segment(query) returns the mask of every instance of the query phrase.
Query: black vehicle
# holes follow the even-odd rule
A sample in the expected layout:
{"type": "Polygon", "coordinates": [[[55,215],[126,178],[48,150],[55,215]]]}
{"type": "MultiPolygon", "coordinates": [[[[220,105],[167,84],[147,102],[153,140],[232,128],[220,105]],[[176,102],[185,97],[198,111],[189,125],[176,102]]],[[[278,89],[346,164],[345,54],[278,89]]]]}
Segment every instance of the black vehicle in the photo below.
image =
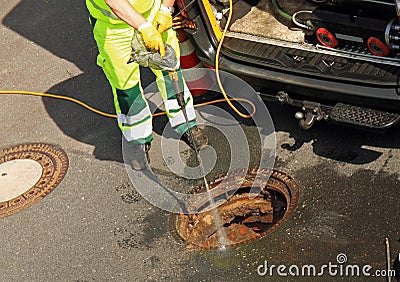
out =
{"type": "MultiPolygon", "coordinates": [[[[300,111],[296,115],[304,129],[310,128],[316,120],[322,119],[374,129],[385,129],[396,124],[400,119],[400,55],[399,51],[400,31],[397,10],[398,3],[390,0],[255,0],[234,0],[233,5],[233,16],[221,49],[220,68],[244,79],[253,85],[260,87],[260,95],[267,99],[272,97],[282,103],[300,107],[300,111]]],[[[222,30],[225,26],[229,4],[229,0],[182,0],[179,7],[196,25],[196,30],[188,31],[200,59],[208,65],[213,65],[222,30]]]]}

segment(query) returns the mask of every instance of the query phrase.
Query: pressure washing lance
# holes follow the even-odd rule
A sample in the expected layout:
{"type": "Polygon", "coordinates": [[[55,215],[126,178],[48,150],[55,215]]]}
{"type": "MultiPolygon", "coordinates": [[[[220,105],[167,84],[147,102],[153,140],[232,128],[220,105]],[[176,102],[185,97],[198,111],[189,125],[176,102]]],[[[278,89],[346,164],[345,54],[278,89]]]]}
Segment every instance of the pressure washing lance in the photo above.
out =
{"type": "MultiPolygon", "coordinates": [[[[191,144],[196,152],[197,161],[199,165],[201,161],[198,151],[199,151],[196,145],[195,140],[185,106],[186,102],[184,96],[184,92],[180,84],[177,70],[179,67],[179,61],[176,56],[173,48],[168,44],[164,43],[165,49],[165,55],[166,56],[162,57],[159,52],[152,52],[146,48],[140,34],[136,30],[132,40],[132,47],[131,58],[128,63],[135,62],[142,66],[147,67],[151,67],[152,69],[168,71],[168,75],[171,81],[172,86],[179,106],[184,116],[186,124],[188,128],[189,136],[191,144]]],[[[204,170],[203,169],[200,165],[200,169],[204,170]]]]}
{"type": "Polygon", "coordinates": [[[169,77],[171,80],[172,86],[179,106],[184,116],[189,135],[190,140],[196,155],[196,160],[199,167],[200,172],[203,177],[204,183],[208,192],[209,188],[208,183],[206,178],[204,174],[204,168],[202,162],[202,160],[199,154],[199,149],[196,144],[193,132],[191,127],[186,108],[186,102],[184,96],[184,92],[180,84],[178,73],[176,70],[169,70],[168,73],[169,77]]]}
{"type": "Polygon", "coordinates": [[[154,69],[167,71],[179,106],[184,117],[188,130],[190,141],[194,149],[199,170],[204,182],[211,207],[213,207],[212,212],[214,216],[215,226],[218,233],[219,233],[220,249],[225,250],[228,243],[226,235],[222,227],[223,227],[220,216],[217,212],[216,205],[209,188],[208,182],[205,175],[202,160],[196,144],[194,135],[191,127],[186,108],[186,102],[184,96],[184,89],[181,87],[177,70],[179,67],[179,61],[176,56],[174,49],[168,44],[164,43],[165,47],[165,55],[163,58],[158,52],[154,52],[147,50],[139,33],[135,32],[132,41],[132,50],[130,62],[135,62],[144,67],[150,67],[154,69]]]}
{"type": "MultiPolygon", "coordinates": [[[[130,62],[135,62],[144,67],[151,67],[152,69],[168,71],[168,75],[170,79],[179,106],[184,116],[188,131],[191,144],[196,153],[196,157],[202,176],[204,170],[201,164],[201,159],[199,155],[199,151],[197,147],[185,106],[186,102],[184,96],[184,91],[180,84],[177,70],[179,67],[179,61],[176,56],[175,51],[169,44],[164,43],[165,49],[165,55],[163,58],[159,52],[153,52],[145,47],[144,43],[140,34],[136,30],[132,40],[132,49],[130,62]]],[[[205,185],[208,187],[206,179],[204,177],[205,185]]]]}

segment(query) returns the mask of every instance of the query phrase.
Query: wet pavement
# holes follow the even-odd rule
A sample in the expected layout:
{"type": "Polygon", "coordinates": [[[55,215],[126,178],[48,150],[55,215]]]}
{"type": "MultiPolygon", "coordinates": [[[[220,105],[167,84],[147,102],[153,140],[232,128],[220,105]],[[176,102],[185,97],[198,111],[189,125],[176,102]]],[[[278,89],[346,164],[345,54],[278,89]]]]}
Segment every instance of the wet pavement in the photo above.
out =
{"type": "MultiPolygon", "coordinates": [[[[269,266],[283,264],[289,266],[315,265],[318,271],[323,264],[372,266],[371,275],[377,270],[385,269],[385,237],[390,238],[392,264],[399,265],[393,260],[400,251],[399,211],[400,128],[393,129],[382,135],[321,123],[305,133],[298,129],[292,109],[268,105],[275,124],[277,143],[275,168],[284,171],[296,179],[300,188],[300,199],[294,214],[280,228],[260,240],[225,251],[188,251],[176,241],[169,231],[169,214],[153,206],[143,199],[130,182],[122,160],[120,132],[114,120],[99,116],[69,102],[37,97],[17,96],[1,96],[0,117],[2,128],[0,139],[1,148],[29,142],[44,142],[58,145],[67,152],[70,162],[68,173],[60,185],[46,197],[18,213],[0,219],[0,266],[0,281],[237,281],[289,280],[320,281],[355,280],[347,275],[329,275],[326,268],[324,277],[279,277],[277,270],[263,275],[265,261],[269,266]],[[347,262],[339,263],[343,256],[347,256],[347,262]]],[[[63,3],[40,0],[7,0],[2,3],[0,32],[1,48],[0,90],[22,90],[55,93],[77,98],[107,112],[113,112],[111,93],[101,70],[95,66],[96,52],[83,2],[74,0],[63,3]]],[[[156,146],[150,155],[157,175],[174,187],[185,190],[187,184],[180,179],[169,174],[156,146]]],[[[151,73],[143,72],[143,85],[149,84],[153,78],[151,73]]],[[[216,150],[224,148],[225,144],[214,137],[212,141],[216,150]]],[[[359,277],[360,281],[385,281],[382,277],[359,277]]],[[[252,133],[254,129],[251,124],[242,123],[243,130],[252,133]]],[[[166,120],[161,119],[155,122],[155,127],[162,127],[166,120]]],[[[159,133],[155,133],[155,145],[160,143],[159,133]]]]}

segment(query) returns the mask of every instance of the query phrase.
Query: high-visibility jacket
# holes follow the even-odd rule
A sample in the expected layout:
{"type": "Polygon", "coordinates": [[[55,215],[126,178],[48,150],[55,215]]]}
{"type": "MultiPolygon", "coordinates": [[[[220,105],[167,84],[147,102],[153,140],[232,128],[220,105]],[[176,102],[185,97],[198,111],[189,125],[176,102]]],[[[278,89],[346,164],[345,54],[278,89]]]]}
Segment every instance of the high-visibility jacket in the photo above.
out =
{"type": "MultiPolygon", "coordinates": [[[[120,24],[124,22],[115,15],[110,8],[105,2],[104,0],[86,0],[86,5],[88,9],[91,16],[97,19],[109,22],[113,24],[120,24]]],[[[135,10],[140,13],[143,14],[150,10],[153,6],[154,0],[128,0],[135,10]]]]}
{"type": "MultiPolygon", "coordinates": [[[[143,144],[152,140],[152,115],[141,86],[139,65],[135,62],[129,63],[131,52],[131,41],[136,31],[117,17],[105,3],[104,0],[86,0],[86,4],[91,16],[97,20],[92,22],[94,37],[98,46],[99,54],[96,62],[103,70],[111,86],[113,94],[118,123],[126,140],[143,144]]],[[[176,98],[172,84],[167,71],[152,69],[156,77],[156,82],[171,125],[180,135],[187,131],[187,126],[185,118],[176,98]]],[[[142,14],[151,23],[160,8],[162,0],[128,0],[138,12],[142,14]]],[[[179,68],[178,76],[184,90],[185,106],[190,126],[194,126],[196,116],[193,105],[193,100],[179,68]]],[[[170,28],[162,33],[163,41],[174,49],[178,58],[180,56],[178,39],[174,30],[170,28]]]]}

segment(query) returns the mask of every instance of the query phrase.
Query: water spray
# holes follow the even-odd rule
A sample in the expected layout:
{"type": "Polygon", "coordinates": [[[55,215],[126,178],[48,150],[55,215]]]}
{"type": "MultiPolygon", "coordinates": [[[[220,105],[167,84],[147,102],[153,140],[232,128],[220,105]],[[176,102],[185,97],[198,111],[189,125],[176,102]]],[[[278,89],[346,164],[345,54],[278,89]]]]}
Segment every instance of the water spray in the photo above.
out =
{"type": "Polygon", "coordinates": [[[205,175],[202,161],[201,157],[199,153],[199,149],[197,148],[195,140],[189,120],[185,106],[184,92],[181,87],[177,71],[169,71],[168,73],[171,80],[172,84],[178,104],[180,107],[185,119],[186,124],[188,128],[189,137],[193,146],[195,153],[197,162],[200,172],[203,177],[204,184],[206,188],[207,193],[210,203],[213,208],[212,210],[214,217],[214,222],[218,235],[220,245],[219,248],[221,250],[226,250],[226,245],[230,242],[227,242],[227,237],[222,226],[222,222],[216,208],[216,205],[209,188],[208,182],[205,175]]]}

